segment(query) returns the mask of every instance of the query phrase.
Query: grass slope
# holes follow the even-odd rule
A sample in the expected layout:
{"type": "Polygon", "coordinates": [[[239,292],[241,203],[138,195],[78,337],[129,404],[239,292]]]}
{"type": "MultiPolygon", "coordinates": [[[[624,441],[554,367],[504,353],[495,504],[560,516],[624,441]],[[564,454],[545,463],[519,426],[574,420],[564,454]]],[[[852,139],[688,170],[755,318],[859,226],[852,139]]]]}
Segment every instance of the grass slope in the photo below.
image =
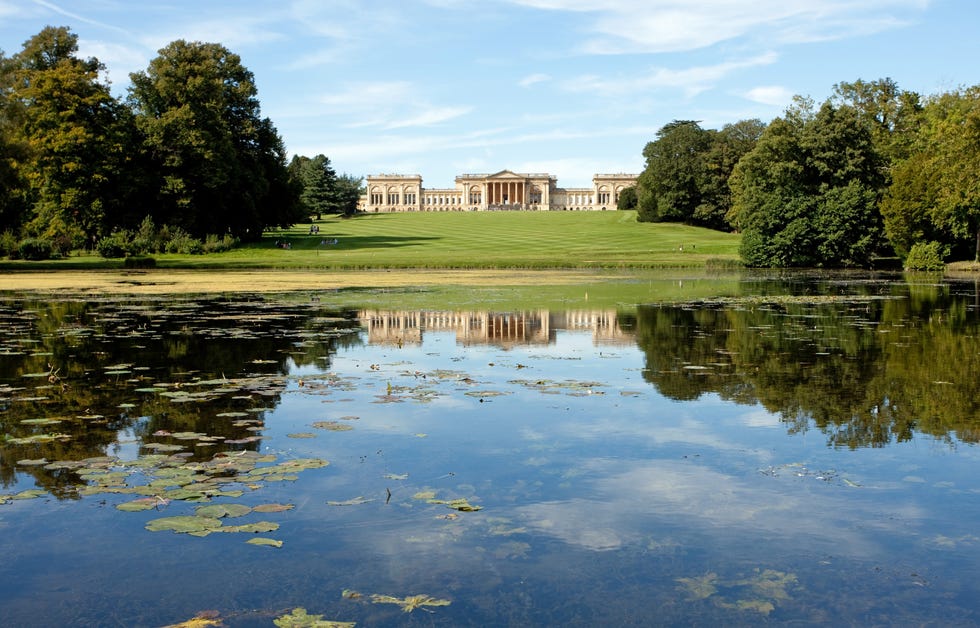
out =
{"type": "MultiPolygon", "coordinates": [[[[200,256],[156,255],[159,268],[276,268],[287,269],[448,268],[658,268],[703,267],[708,259],[737,261],[739,236],[685,225],[637,223],[634,212],[602,212],[472,212],[373,214],[350,218],[328,217],[318,222],[319,234],[309,235],[309,224],[268,232],[262,240],[226,253],[200,256]]],[[[43,266],[47,268],[119,267],[119,260],[108,264],[94,256],[81,256],[43,266]]],[[[4,268],[15,269],[19,264],[5,263],[4,268]]],[[[38,268],[38,264],[26,264],[24,268],[38,268]]]]}

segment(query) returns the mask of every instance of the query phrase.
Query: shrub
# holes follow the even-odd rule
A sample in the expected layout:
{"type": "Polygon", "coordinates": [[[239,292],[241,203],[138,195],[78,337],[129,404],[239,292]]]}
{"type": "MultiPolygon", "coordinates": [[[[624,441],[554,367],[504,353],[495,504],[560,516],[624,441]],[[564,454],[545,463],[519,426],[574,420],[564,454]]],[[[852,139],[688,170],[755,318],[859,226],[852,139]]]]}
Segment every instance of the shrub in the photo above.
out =
{"type": "Polygon", "coordinates": [[[931,241],[917,243],[912,246],[904,265],[906,270],[930,271],[945,270],[945,265],[944,260],[948,252],[948,248],[937,242],[931,241]]]}
{"type": "Polygon", "coordinates": [[[124,267],[127,268],[139,269],[144,268],[156,268],[156,259],[148,256],[132,256],[126,258],[124,261],[124,267]]]}
{"type": "Polygon", "coordinates": [[[211,234],[207,236],[203,246],[203,253],[213,253],[224,252],[232,249],[238,241],[230,235],[226,234],[221,239],[217,235],[211,234]]]}
{"type": "Polygon", "coordinates": [[[159,238],[155,224],[150,216],[146,216],[141,223],[139,228],[132,236],[131,241],[128,247],[128,252],[132,255],[144,255],[148,253],[154,253],[160,250],[159,238]]]}
{"type": "Polygon", "coordinates": [[[189,254],[198,254],[202,252],[203,246],[200,241],[192,237],[185,231],[179,227],[175,227],[165,245],[164,249],[166,253],[189,254]]]}
{"type": "Polygon", "coordinates": [[[16,257],[18,253],[18,238],[10,229],[0,234],[0,256],[16,257]]]}
{"type": "Polygon", "coordinates": [[[98,243],[96,247],[99,254],[104,258],[118,258],[125,257],[129,251],[130,233],[124,230],[102,238],[98,243]]]}
{"type": "Polygon", "coordinates": [[[18,255],[21,259],[35,261],[46,260],[51,258],[53,250],[52,242],[39,238],[26,238],[18,244],[18,255]]]}

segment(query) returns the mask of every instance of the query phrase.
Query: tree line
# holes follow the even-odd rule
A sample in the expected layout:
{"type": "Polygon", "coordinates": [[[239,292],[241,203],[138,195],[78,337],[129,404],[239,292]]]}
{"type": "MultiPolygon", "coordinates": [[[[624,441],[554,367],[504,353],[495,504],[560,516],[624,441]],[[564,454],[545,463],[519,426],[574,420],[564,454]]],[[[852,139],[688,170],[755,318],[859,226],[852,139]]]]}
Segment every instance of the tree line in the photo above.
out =
{"type": "Polygon", "coordinates": [[[647,161],[634,192],[623,197],[621,207],[635,204],[639,221],[675,221],[742,233],[741,256],[748,265],[762,267],[869,267],[879,258],[898,257],[910,268],[941,268],[946,260],[980,259],[980,85],[926,97],[899,88],[896,82],[887,78],[835,84],[832,96],[818,107],[812,99],[797,96],[781,116],[766,124],[758,120],[742,120],[717,130],[703,129],[696,120],[675,120],[661,128],[642,153],[647,161]]]}
{"type": "Polygon", "coordinates": [[[270,119],[262,116],[253,75],[231,51],[219,44],[176,40],[160,50],[145,71],[130,74],[131,83],[124,98],[115,98],[102,75],[106,67],[95,58],[79,58],[77,36],[65,27],[46,27],[10,57],[0,51],[0,234],[0,253],[44,255],[45,250],[64,255],[75,249],[94,248],[104,239],[156,225],[174,242],[219,238],[246,241],[258,240],[266,228],[287,226],[324,213],[352,213],[356,208],[362,179],[336,173],[325,156],[287,158],[283,142],[270,119]]]}

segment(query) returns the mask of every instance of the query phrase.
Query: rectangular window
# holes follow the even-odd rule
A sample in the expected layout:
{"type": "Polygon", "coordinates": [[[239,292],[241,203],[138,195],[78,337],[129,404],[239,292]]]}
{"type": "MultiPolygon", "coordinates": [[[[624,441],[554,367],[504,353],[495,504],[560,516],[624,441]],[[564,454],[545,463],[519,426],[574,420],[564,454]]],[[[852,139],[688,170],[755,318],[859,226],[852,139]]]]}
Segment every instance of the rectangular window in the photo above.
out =
{"type": "Polygon", "coordinates": [[[388,204],[391,205],[395,205],[399,204],[399,194],[395,193],[389,193],[388,198],[388,204]]]}

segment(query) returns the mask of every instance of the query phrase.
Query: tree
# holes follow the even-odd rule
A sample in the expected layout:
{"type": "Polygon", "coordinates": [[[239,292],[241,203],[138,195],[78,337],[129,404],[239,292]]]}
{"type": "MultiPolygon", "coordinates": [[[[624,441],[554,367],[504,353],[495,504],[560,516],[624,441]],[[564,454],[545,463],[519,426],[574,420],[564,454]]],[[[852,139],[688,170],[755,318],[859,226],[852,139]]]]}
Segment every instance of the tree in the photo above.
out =
{"type": "Polygon", "coordinates": [[[741,157],[752,149],[765,127],[760,120],[744,120],[724,126],[721,131],[703,130],[695,121],[674,121],[658,131],[658,139],[648,144],[643,152],[648,164],[638,180],[636,199],[639,221],[680,221],[716,229],[730,229],[729,217],[731,198],[728,181],[735,166],[741,157]]]}
{"type": "Polygon", "coordinates": [[[898,85],[891,77],[870,81],[857,80],[853,82],[842,82],[835,85],[832,101],[836,106],[850,106],[856,110],[860,119],[870,132],[877,151],[890,164],[909,156],[915,136],[922,107],[920,96],[916,93],[899,89],[898,85]]]}
{"type": "Polygon", "coordinates": [[[363,192],[362,186],[363,178],[352,175],[342,174],[336,180],[338,209],[341,214],[347,216],[352,215],[356,212],[358,203],[363,192]]]}
{"type": "Polygon", "coordinates": [[[657,139],[647,144],[643,152],[647,165],[639,177],[637,185],[638,220],[646,222],[685,221],[692,216],[701,199],[701,188],[705,177],[703,155],[711,143],[710,134],[699,126],[697,122],[689,120],[674,120],[657,131],[657,139]]]}
{"type": "Polygon", "coordinates": [[[26,160],[27,154],[22,137],[19,131],[23,112],[17,100],[13,98],[15,61],[0,52],[0,231],[18,231],[27,218],[28,185],[22,165],[26,160]]]}
{"type": "Polygon", "coordinates": [[[870,132],[859,120],[855,109],[846,106],[834,107],[828,100],[814,116],[806,102],[801,100],[770,124],[753,150],[740,161],[731,179],[734,200],[732,217],[743,231],[742,256],[750,266],[859,266],[867,264],[880,245],[882,229],[876,203],[884,182],[880,157],[874,148],[870,132]]]}
{"type": "Polygon", "coordinates": [[[974,261],[980,262],[980,85],[941,95],[926,106],[925,151],[930,158],[924,168],[930,170],[937,188],[935,201],[931,214],[932,222],[960,241],[974,239],[974,261]]]}
{"type": "Polygon", "coordinates": [[[742,157],[753,148],[767,126],[756,118],[725,125],[719,132],[711,134],[711,143],[703,157],[704,172],[700,192],[700,201],[695,208],[690,220],[695,224],[719,230],[730,230],[731,226],[728,217],[732,203],[729,181],[735,166],[742,157]]]}
{"type": "Polygon", "coordinates": [[[632,186],[625,188],[621,191],[617,200],[617,210],[631,210],[637,208],[637,195],[636,186],[632,186]]]}
{"type": "Polygon", "coordinates": [[[337,176],[326,156],[320,154],[312,158],[296,155],[289,164],[290,178],[300,189],[300,202],[306,215],[314,214],[318,220],[325,213],[338,213],[336,188],[337,176]]]}
{"type": "Polygon", "coordinates": [[[24,176],[29,185],[30,220],[26,228],[33,234],[51,239],[62,252],[91,241],[102,233],[107,206],[120,202],[116,189],[130,148],[123,108],[111,95],[107,85],[98,81],[103,65],[95,58],[83,59],[77,58],[77,37],[66,28],[47,27],[24,44],[23,50],[14,57],[14,82],[8,96],[14,101],[7,106],[17,108],[19,141],[17,148],[24,151],[24,176]]]}
{"type": "Polygon", "coordinates": [[[219,44],[177,40],[161,50],[145,72],[134,73],[128,99],[135,112],[137,124],[144,135],[149,158],[157,175],[155,222],[180,226],[196,236],[228,233],[246,240],[256,240],[267,225],[294,223],[298,204],[290,186],[282,141],[270,120],[261,117],[253,76],[241,63],[241,58],[219,44]]]}

